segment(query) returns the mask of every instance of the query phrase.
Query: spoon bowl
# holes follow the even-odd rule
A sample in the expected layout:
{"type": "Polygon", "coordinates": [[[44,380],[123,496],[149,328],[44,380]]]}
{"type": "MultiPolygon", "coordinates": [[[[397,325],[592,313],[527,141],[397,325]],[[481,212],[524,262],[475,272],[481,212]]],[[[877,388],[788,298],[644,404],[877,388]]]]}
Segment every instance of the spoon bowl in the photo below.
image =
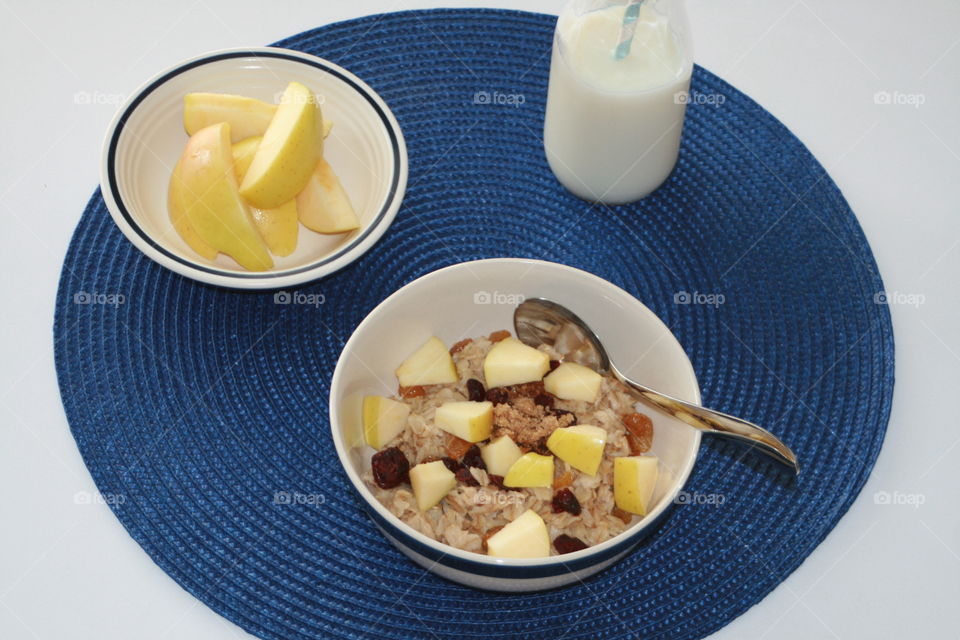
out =
{"type": "Polygon", "coordinates": [[[678,399],[636,382],[622,374],[611,361],[600,339],[589,326],[574,313],[562,305],[543,298],[532,298],[520,303],[514,311],[514,326],[519,340],[531,346],[547,345],[563,355],[564,359],[590,367],[599,373],[612,375],[634,392],[638,400],[658,411],[674,417],[704,433],[744,443],[776,460],[799,475],[798,459],[791,449],[774,435],[757,425],[742,419],[678,399]]]}

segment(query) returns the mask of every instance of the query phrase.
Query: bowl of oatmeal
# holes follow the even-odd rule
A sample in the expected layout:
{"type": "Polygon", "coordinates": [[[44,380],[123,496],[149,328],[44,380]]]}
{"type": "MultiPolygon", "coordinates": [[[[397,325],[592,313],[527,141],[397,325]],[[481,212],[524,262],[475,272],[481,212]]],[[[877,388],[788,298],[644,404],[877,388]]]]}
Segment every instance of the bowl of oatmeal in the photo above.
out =
{"type": "Polygon", "coordinates": [[[692,470],[699,444],[699,431],[642,406],[618,382],[543,346],[535,348],[516,340],[512,320],[515,306],[527,298],[544,297],[570,308],[594,329],[625,374],[676,397],[699,403],[699,390],[692,366],[671,332],[651,311],[629,293],[587,272],[554,263],[521,259],[493,259],[458,264],[424,275],[388,297],[360,323],[346,344],[335,369],[329,394],[332,436],[345,471],[372,518],[390,542],[414,562],[443,577],[473,587],[503,591],[526,591],[553,588],[584,579],[627,555],[665,517],[692,470]]]}

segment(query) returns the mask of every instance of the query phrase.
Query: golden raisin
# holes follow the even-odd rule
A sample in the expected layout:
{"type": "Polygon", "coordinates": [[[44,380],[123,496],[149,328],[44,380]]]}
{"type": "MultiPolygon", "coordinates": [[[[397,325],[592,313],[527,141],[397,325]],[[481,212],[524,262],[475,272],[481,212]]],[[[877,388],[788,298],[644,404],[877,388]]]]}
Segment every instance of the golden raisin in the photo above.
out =
{"type": "Polygon", "coordinates": [[[611,512],[612,515],[618,518],[625,524],[629,524],[632,520],[632,516],[630,513],[623,510],[618,507],[614,506],[611,512]]]}
{"type": "Polygon", "coordinates": [[[511,332],[508,330],[499,330],[489,334],[488,338],[491,342],[496,343],[505,339],[511,336],[511,332]]]}
{"type": "Polygon", "coordinates": [[[399,387],[399,394],[401,398],[408,399],[424,396],[426,392],[424,387],[419,385],[405,387],[403,386],[399,387]]]}
{"type": "Polygon", "coordinates": [[[452,355],[457,353],[474,341],[470,337],[459,341],[452,345],[448,352],[452,355]]]}
{"type": "Polygon", "coordinates": [[[456,460],[460,460],[473,445],[473,444],[457,437],[451,434],[446,434],[447,437],[445,445],[445,449],[448,456],[456,460]]]}
{"type": "Polygon", "coordinates": [[[627,431],[627,439],[631,455],[637,455],[649,451],[652,444],[653,436],[653,425],[651,419],[646,415],[639,413],[631,413],[623,416],[622,421],[627,431]]]}
{"type": "Polygon", "coordinates": [[[556,490],[562,489],[568,487],[572,484],[573,480],[573,475],[570,471],[566,471],[556,478],[553,483],[553,488],[556,490]]]}

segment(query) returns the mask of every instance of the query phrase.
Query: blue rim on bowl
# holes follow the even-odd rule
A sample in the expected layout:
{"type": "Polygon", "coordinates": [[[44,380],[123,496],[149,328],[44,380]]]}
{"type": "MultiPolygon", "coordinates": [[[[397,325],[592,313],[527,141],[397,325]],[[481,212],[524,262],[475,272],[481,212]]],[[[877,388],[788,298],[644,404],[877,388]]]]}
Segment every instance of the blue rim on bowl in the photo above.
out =
{"type": "Polygon", "coordinates": [[[154,76],[134,92],[122,106],[109,126],[103,145],[101,172],[101,192],[110,214],[126,237],[154,261],[182,275],[211,284],[241,288],[264,289],[295,285],[327,275],[347,265],[365,252],[382,236],[396,215],[404,195],[408,176],[408,162],[405,140],[394,115],[379,95],[359,78],[340,66],[315,56],[281,48],[262,47],[218,50],[186,60],[154,76]],[[117,157],[122,135],[131,116],[160,87],[181,75],[201,66],[238,58],[272,59],[304,64],[321,71],[345,84],[362,97],[375,113],[389,139],[392,164],[386,196],[373,217],[347,244],[302,266],[259,272],[250,272],[220,268],[203,260],[198,256],[194,259],[180,255],[164,246],[137,221],[123,197],[117,174],[117,157]]]}

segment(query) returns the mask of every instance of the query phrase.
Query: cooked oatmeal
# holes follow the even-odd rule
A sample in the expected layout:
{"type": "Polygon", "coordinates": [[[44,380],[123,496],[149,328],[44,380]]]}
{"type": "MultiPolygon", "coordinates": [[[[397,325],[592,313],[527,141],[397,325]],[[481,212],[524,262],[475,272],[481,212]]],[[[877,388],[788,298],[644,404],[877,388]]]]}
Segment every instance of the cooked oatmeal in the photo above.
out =
{"type": "MultiPolygon", "coordinates": [[[[604,375],[595,402],[563,400],[547,392],[542,381],[485,389],[484,360],[496,341],[504,339],[503,331],[488,337],[458,342],[450,350],[458,379],[457,383],[403,386],[395,398],[410,407],[401,432],[384,444],[378,456],[400,462],[399,449],[411,469],[419,463],[441,460],[456,476],[456,486],[436,505],[422,512],[403,469],[392,469],[404,481],[391,488],[381,488],[386,483],[375,480],[372,468],[363,477],[378,500],[404,522],[429,537],[466,551],[485,553],[487,539],[530,509],[544,520],[549,533],[551,555],[596,545],[626,530],[634,517],[616,507],[614,496],[614,457],[639,455],[649,449],[652,439],[652,425],[646,416],[635,413],[634,402],[620,383],[604,375]],[[505,488],[503,477],[488,474],[479,452],[486,442],[507,435],[522,451],[551,456],[545,442],[557,428],[583,424],[595,425],[606,431],[606,440],[596,476],[581,472],[557,456],[553,458],[553,487],[505,488]],[[436,410],[445,403],[482,400],[493,402],[493,423],[490,438],[475,444],[462,440],[435,425],[436,410]]],[[[551,370],[557,366],[560,356],[543,347],[539,349],[550,357],[551,370]]]]}

